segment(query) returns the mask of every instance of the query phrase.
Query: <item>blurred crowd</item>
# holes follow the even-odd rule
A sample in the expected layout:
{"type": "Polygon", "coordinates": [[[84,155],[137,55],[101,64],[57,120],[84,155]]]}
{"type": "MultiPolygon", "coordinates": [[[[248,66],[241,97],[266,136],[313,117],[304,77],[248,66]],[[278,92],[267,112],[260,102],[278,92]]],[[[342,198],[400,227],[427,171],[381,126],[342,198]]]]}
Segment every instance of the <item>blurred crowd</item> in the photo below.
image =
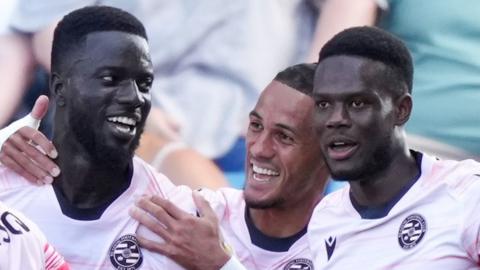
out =
{"type": "MultiPolygon", "coordinates": [[[[245,152],[244,134],[249,113],[264,88],[277,72],[295,63],[316,61],[321,46],[336,33],[348,27],[360,25],[375,25],[389,31],[402,39],[413,54],[415,69],[413,93],[416,107],[407,127],[408,137],[411,147],[444,157],[457,159],[480,156],[480,62],[478,49],[480,42],[480,30],[477,17],[480,12],[478,0],[448,0],[440,1],[418,0],[251,0],[232,1],[212,0],[197,1],[187,0],[168,1],[164,0],[60,0],[3,0],[0,4],[0,124],[1,128],[28,111],[36,97],[41,94],[48,94],[48,78],[51,41],[55,25],[66,13],[83,6],[97,4],[119,7],[137,16],[147,28],[155,74],[155,78],[151,92],[153,108],[138,154],[175,181],[196,187],[205,185],[215,187],[227,185],[242,186],[245,152]]],[[[44,132],[49,133],[49,120],[44,119],[44,132]]]]}

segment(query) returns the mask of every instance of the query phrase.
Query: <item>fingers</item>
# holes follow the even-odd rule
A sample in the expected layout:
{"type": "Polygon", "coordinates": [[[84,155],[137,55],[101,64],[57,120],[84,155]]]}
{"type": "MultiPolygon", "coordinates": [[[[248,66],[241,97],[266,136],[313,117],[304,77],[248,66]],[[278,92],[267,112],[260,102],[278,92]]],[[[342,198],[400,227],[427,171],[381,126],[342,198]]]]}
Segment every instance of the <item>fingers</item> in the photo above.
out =
{"type": "Polygon", "coordinates": [[[0,162],[4,165],[23,177],[32,182],[37,182],[38,178],[35,176],[29,173],[18,164],[12,159],[4,154],[5,153],[0,153],[0,162]]]}
{"type": "Polygon", "coordinates": [[[168,200],[161,197],[157,195],[153,196],[152,195],[151,201],[157,205],[163,208],[163,210],[167,212],[169,215],[175,219],[183,219],[191,217],[188,213],[179,208],[168,200]]]}
{"type": "Polygon", "coordinates": [[[146,212],[155,218],[163,224],[168,228],[172,227],[174,223],[174,218],[164,209],[162,204],[159,204],[153,201],[151,198],[147,197],[141,197],[135,204],[137,207],[146,212]]]}
{"type": "Polygon", "coordinates": [[[2,151],[29,173],[33,175],[39,179],[43,179],[50,183],[51,177],[57,177],[60,173],[59,167],[52,161],[44,155],[43,151],[50,151],[51,155],[57,156],[57,154],[53,145],[43,134],[29,127],[23,127],[16,133],[12,134],[4,144],[2,151]],[[29,143],[30,139],[33,142],[29,143]]]}
{"type": "Polygon", "coordinates": [[[216,215],[214,211],[211,207],[209,203],[199,192],[195,190],[192,193],[193,200],[195,204],[197,207],[198,212],[201,217],[205,217],[208,219],[217,219],[216,215]]]}
{"type": "Polygon", "coordinates": [[[11,136],[9,143],[11,142],[18,150],[22,152],[37,165],[41,169],[45,171],[51,176],[56,177],[60,174],[60,170],[58,166],[49,158],[44,154],[44,149],[47,148],[53,149],[53,155],[56,156],[58,155],[55,150],[53,145],[45,138],[43,134],[35,130],[25,127],[20,130],[20,135],[26,135],[22,132],[26,131],[30,131],[34,132],[33,136],[18,136],[15,134],[11,136]],[[42,147],[34,142],[36,141],[41,143],[45,145],[42,147]],[[34,141],[27,143],[28,138],[32,138],[34,141]]]}
{"type": "MultiPolygon", "coordinates": [[[[166,241],[170,241],[170,236],[166,229],[166,227],[157,220],[147,213],[139,208],[135,206],[133,206],[129,211],[130,216],[138,221],[142,225],[155,234],[166,241]]],[[[148,234],[145,235],[145,231],[137,230],[137,235],[142,235],[146,237],[148,234]]],[[[152,239],[156,238],[154,234],[150,240],[154,241],[152,239]]]]}
{"type": "MultiPolygon", "coordinates": [[[[49,184],[53,182],[53,178],[49,174],[49,172],[44,169],[37,164],[31,159],[24,154],[24,152],[19,151],[19,149],[13,145],[11,138],[3,145],[2,150],[2,155],[4,159],[2,163],[27,179],[31,181],[36,181],[40,180],[45,183],[49,184]]],[[[26,151],[39,151],[29,145],[26,146],[32,148],[26,151]]]]}
{"type": "Polygon", "coordinates": [[[171,253],[170,251],[171,249],[169,245],[165,243],[161,243],[154,241],[148,239],[137,235],[137,239],[141,247],[145,248],[151,251],[159,253],[168,257],[171,253]]]}
{"type": "Polygon", "coordinates": [[[24,127],[20,129],[19,129],[18,133],[24,138],[25,143],[19,142],[19,144],[24,144],[29,141],[33,142],[35,144],[33,145],[38,145],[43,152],[48,154],[49,157],[55,159],[58,155],[58,154],[54,146],[45,136],[45,135],[38,131],[32,128],[28,127],[24,127]]]}
{"type": "Polygon", "coordinates": [[[38,120],[42,120],[48,110],[48,106],[49,100],[47,96],[43,95],[42,95],[38,97],[32,109],[31,114],[32,117],[38,120]]]}

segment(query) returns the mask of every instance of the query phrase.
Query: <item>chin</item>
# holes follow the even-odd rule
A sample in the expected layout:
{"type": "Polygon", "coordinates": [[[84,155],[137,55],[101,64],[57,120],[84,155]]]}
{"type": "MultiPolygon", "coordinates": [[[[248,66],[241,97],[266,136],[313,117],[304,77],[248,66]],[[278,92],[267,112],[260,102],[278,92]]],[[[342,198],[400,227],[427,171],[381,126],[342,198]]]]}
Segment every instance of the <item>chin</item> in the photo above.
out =
{"type": "Polygon", "coordinates": [[[331,176],[334,180],[339,181],[353,181],[362,179],[365,175],[366,174],[364,168],[366,168],[362,165],[356,167],[354,166],[336,166],[328,165],[331,176]]]}
{"type": "Polygon", "coordinates": [[[256,200],[248,198],[248,196],[245,196],[245,202],[247,207],[253,209],[267,209],[280,207],[284,203],[284,199],[280,198],[276,198],[261,200],[256,200]]]}

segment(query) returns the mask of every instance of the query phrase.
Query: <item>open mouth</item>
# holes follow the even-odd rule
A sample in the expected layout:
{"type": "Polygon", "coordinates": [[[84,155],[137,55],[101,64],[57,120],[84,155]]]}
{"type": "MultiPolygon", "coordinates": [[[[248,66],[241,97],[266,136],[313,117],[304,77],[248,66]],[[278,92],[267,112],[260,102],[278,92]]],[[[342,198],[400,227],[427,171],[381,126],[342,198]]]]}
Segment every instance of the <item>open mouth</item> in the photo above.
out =
{"type": "Polygon", "coordinates": [[[279,176],[280,174],[279,172],[273,169],[267,168],[262,167],[251,163],[252,171],[252,176],[253,180],[260,182],[268,182],[272,180],[275,177],[279,176]]]}
{"type": "Polygon", "coordinates": [[[112,116],[114,117],[109,117],[108,116],[107,121],[113,125],[117,132],[121,134],[127,135],[130,136],[134,136],[136,132],[137,120],[133,118],[124,116],[112,116]]]}
{"type": "Polygon", "coordinates": [[[328,144],[328,154],[331,159],[338,160],[344,160],[350,158],[358,147],[358,143],[348,140],[335,140],[328,144]]]}

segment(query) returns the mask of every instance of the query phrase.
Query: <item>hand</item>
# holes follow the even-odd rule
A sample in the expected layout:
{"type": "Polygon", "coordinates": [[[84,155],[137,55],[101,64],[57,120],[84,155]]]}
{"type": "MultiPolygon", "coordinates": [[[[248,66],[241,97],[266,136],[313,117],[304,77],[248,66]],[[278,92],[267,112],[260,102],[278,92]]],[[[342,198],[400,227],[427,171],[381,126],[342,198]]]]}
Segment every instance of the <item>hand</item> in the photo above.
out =
{"type": "Polygon", "coordinates": [[[218,270],[229,260],[230,256],[225,250],[219,227],[218,220],[213,210],[208,203],[198,192],[194,191],[192,195],[195,203],[198,209],[199,217],[191,215],[183,211],[167,200],[157,196],[141,198],[130,211],[130,215],[151,231],[164,239],[164,242],[156,241],[142,237],[137,234],[137,238],[141,246],[150,250],[164,255],[170,258],[187,269],[195,270],[199,269],[206,270],[218,270]]]}
{"type": "MultiPolygon", "coordinates": [[[[60,168],[49,158],[56,158],[58,154],[53,144],[40,132],[36,130],[37,126],[23,126],[17,130],[6,139],[0,150],[0,162],[5,166],[11,169],[20,175],[33,182],[40,184],[52,184],[53,178],[60,174],[60,168]]],[[[39,121],[44,117],[48,109],[48,97],[44,96],[40,96],[35,103],[30,116],[39,121]]],[[[8,128],[23,120],[22,119],[11,124],[8,128]]],[[[36,125],[36,123],[29,123],[32,125],[36,125]]]]}

